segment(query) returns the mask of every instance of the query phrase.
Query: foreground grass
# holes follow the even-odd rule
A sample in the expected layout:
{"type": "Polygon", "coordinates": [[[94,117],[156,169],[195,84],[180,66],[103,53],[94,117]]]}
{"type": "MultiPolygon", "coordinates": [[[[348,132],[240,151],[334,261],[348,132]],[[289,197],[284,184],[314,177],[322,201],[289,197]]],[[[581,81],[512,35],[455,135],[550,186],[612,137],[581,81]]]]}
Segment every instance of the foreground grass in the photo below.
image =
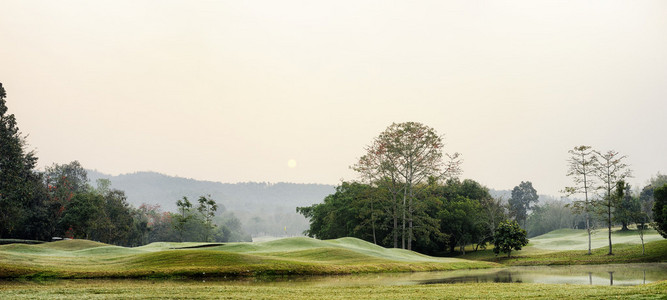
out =
{"type": "Polygon", "coordinates": [[[631,287],[537,284],[476,283],[394,286],[341,286],[333,288],[329,286],[253,285],[200,282],[153,281],[147,280],[117,281],[88,280],[84,281],[59,281],[42,283],[36,282],[11,282],[0,285],[0,298],[5,299],[104,299],[121,298],[144,299],[217,299],[221,298],[246,299],[516,299],[525,298],[576,299],[664,299],[667,294],[667,281],[631,287]]]}
{"type": "Polygon", "coordinates": [[[667,240],[662,240],[651,242],[646,244],[646,253],[642,256],[642,246],[635,244],[615,244],[613,250],[614,255],[607,255],[609,249],[605,247],[592,249],[592,254],[588,255],[586,250],[557,251],[551,250],[546,250],[533,247],[527,247],[520,251],[512,251],[512,258],[507,258],[506,254],[495,255],[492,250],[482,250],[470,253],[459,257],[464,259],[495,262],[510,266],[533,265],[561,265],[594,264],[631,263],[667,262],[667,240]]]}
{"type": "Polygon", "coordinates": [[[323,275],[361,273],[435,271],[492,267],[494,263],[464,260],[455,258],[436,258],[405,250],[384,248],[353,238],[346,238],[328,241],[305,238],[291,238],[262,243],[239,243],[203,248],[190,248],[202,243],[158,243],[136,248],[125,248],[84,240],[72,240],[34,245],[15,244],[0,246],[0,278],[104,278],[193,277],[255,276],[276,275],[323,275]]]}

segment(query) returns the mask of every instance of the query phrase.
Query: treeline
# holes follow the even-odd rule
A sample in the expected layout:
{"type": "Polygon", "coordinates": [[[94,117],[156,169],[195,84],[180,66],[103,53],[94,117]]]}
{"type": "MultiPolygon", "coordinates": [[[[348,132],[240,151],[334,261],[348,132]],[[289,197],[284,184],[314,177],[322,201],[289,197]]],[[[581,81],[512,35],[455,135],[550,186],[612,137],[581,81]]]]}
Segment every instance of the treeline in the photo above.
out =
{"type": "Polygon", "coordinates": [[[643,244],[643,231],[649,223],[664,236],[667,207],[659,195],[667,194],[667,186],[661,189],[666,178],[660,174],[637,194],[623,180],[630,174],[618,153],[611,151],[604,153],[590,150],[588,146],[576,147],[571,153],[569,176],[573,177],[575,185],[564,190],[569,195],[583,193],[585,200],[554,200],[538,204],[538,196],[530,181],[522,182],[513,189],[509,199],[492,198],[487,188],[472,180],[459,180],[461,161],[457,152],[452,155],[444,154],[442,138],[431,128],[420,123],[408,122],[391,125],[366,147],[366,152],[352,168],[359,173],[362,182],[344,182],[320,204],[297,208],[298,212],[310,219],[310,228],[304,233],[310,236],[325,239],[353,236],[387,247],[401,248],[431,254],[459,251],[465,252],[465,246],[472,245],[477,249],[498,241],[498,227],[508,219],[521,226],[534,236],[562,228],[587,228],[590,236],[590,229],[603,225],[608,228],[611,254],[611,231],[614,224],[622,225],[622,230],[627,230],[629,224],[637,224],[643,244]]]}
{"type": "MultiPolygon", "coordinates": [[[[491,197],[487,188],[472,180],[467,179],[462,181],[452,179],[441,185],[434,180],[416,187],[419,192],[415,194],[415,205],[412,214],[414,233],[414,240],[412,244],[412,250],[428,254],[439,254],[457,249],[463,252],[466,245],[473,244],[483,247],[493,241],[494,233],[500,223],[508,219],[507,212],[502,202],[491,197]]],[[[394,216],[394,204],[384,188],[356,182],[344,182],[337,188],[335,193],[326,197],[323,203],[296,209],[310,220],[310,229],[305,232],[308,236],[324,239],[329,239],[347,236],[355,237],[387,247],[399,247],[395,241],[395,235],[402,236],[406,230],[394,216]]]]}
{"type": "Polygon", "coordinates": [[[230,212],[226,212],[223,206],[208,197],[203,196],[195,210],[186,209],[180,214],[162,211],[159,206],[143,205],[136,208],[129,204],[123,191],[111,188],[111,181],[102,179],[97,181],[96,186],[92,186],[88,180],[86,170],[76,161],[63,165],[55,164],[46,168],[44,173],[35,169],[37,158],[34,152],[26,151],[26,141],[19,131],[14,114],[7,114],[6,92],[0,83],[0,238],[39,240],[47,241],[56,238],[80,238],[100,241],[105,243],[128,246],[136,246],[156,241],[250,241],[250,236],[242,231],[240,221],[230,212]]]}

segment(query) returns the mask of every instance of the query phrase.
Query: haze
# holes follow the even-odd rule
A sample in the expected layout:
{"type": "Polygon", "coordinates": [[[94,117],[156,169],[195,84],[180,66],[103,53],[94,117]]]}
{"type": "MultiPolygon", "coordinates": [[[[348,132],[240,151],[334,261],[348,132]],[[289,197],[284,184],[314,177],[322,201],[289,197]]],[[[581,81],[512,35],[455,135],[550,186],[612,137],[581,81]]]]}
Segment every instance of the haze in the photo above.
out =
{"type": "Polygon", "coordinates": [[[170,1],[4,1],[0,10],[0,80],[7,91],[7,104],[23,133],[28,134],[29,149],[36,149],[40,167],[79,160],[84,167],[112,174],[149,170],[191,178],[224,182],[260,181],[334,184],[357,177],[349,168],[364,152],[364,147],[392,122],[419,121],[445,135],[446,152],[462,152],[464,176],[496,189],[509,189],[528,179],[539,193],[555,195],[570,182],[566,175],[568,150],[584,143],[602,151],[613,149],[627,156],[635,175],[630,181],[636,188],[667,167],[666,117],[667,105],[667,1],[170,1]]]}

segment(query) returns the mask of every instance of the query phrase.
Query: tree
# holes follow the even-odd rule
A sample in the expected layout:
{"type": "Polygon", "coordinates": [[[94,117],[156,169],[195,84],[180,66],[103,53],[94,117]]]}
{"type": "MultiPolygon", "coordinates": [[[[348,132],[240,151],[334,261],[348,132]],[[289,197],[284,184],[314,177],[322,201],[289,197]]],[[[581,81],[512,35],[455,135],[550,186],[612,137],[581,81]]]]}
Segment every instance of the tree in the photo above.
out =
{"type": "MultiPolygon", "coordinates": [[[[617,186],[624,190],[624,183],[619,186],[618,183],[631,176],[631,172],[623,161],[628,156],[620,156],[618,152],[611,150],[604,153],[597,151],[592,151],[597,155],[596,174],[602,185],[600,188],[604,191],[602,201],[598,201],[594,204],[603,206],[606,210],[606,219],[608,227],[609,255],[613,255],[612,248],[611,230],[612,224],[612,209],[617,201],[614,201],[613,193],[617,186]]],[[[623,196],[623,190],[621,190],[619,195],[623,196]]]]}
{"type": "Polygon", "coordinates": [[[546,201],[541,201],[540,205],[534,206],[532,212],[527,219],[525,228],[528,233],[528,237],[532,237],[544,234],[557,229],[566,228],[574,228],[576,224],[581,217],[574,214],[572,210],[566,207],[566,202],[562,200],[551,199],[546,201]]]}
{"type": "Polygon", "coordinates": [[[212,223],[213,218],[218,207],[215,201],[214,201],[209,194],[208,196],[202,196],[198,199],[199,205],[197,209],[201,215],[202,215],[205,229],[204,236],[204,241],[208,242],[212,235],[212,231],[215,227],[215,224],[212,223]]]}
{"type": "Polygon", "coordinates": [[[38,212],[43,211],[43,200],[38,198],[41,188],[38,182],[41,178],[34,170],[37,160],[34,152],[25,150],[26,142],[20,133],[14,114],[8,114],[6,103],[6,92],[0,82],[0,238],[11,237],[27,237],[28,233],[32,237],[43,234],[36,232],[26,232],[25,227],[30,219],[38,212]]]}
{"type": "Polygon", "coordinates": [[[622,227],[621,231],[627,231],[629,230],[628,226],[632,223],[636,223],[636,214],[641,212],[641,204],[639,198],[635,195],[633,195],[630,185],[623,181],[619,181],[616,188],[614,210],[613,217],[613,221],[617,223],[621,223],[622,227]],[[618,189],[624,189],[621,191],[618,189]]]}
{"type": "Polygon", "coordinates": [[[185,196],[177,201],[177,206],[180,213],[175,215],[175,219],[174,226],[176,230],[179,234],[180,241],[183,242],[184,240],[184,233],[186,226],[188,222],[192,217],[190,211],[192,207],[192,203],[185,196]]]}
{"type": "Polygon", "coordinates": [[[460,196],[450,201],[446,201],[444,208],[440,211],[439,218],[441,222],[442,230],[445,233],[451,238],[450,245],[450,251],[457,245],[462,253],[465,254],[465,246],[478,240],[484,231],[484,225],[481,216],[482,209],[481,204],[477,201],[460,196]]]}
{"type": "Polygon", "coordinates": [[[75,195],[88,192],[92,189],[88,183],[87,172],[78,161],[74,161],[67,164],[54,164],[45,168],[44,178],[45,184],[48,189],[48,200],[50,212],[50,218],[53,224],[50,229],[51,234],[55,236],[63,235],[69,228],[63,227],[65,223],[59,221],[64,215],[69,204],[73,199],[75,195]]]}
{"type": "Polygon", "coordinates": [[[655,202],[653,208],[653,217],[654,221],[652,224],[655,229],[665,238],[667,238],[667,183],[661,187],[655,189],[654,192],[655,202]]]}
{"type": "Polygon", "coordinates": [[[395,199],[400,193],[402,199],[400,204],[402,248],[406,248],[406,240],[408,249],[412,249],[412,242],[414,238],[414,223],[420,221],[415,219],[415,204],[417,191],[416,187],[421,183],[425,183],[429,177],[442,178],[444,173],[456,174],[456,170],[448,170],[444,167],[457,168],[458,154],[454,159],[450,159],[452,166],[443,164],[442,137],[437,134],[434,129],[417,122],[407,122],[405,123],[393,123],[373,141],[371,145],[366,148],[367,152],[353,168],[371,182],[382,180],[389,183],[389,188],[395,199]]]}
{"type": "Polygon", "coordinates": [[[652,207],[653,209],[655,199],[654,198],[654,190],[657,188],[667,184],[667,176],[659,173],[654,177],[652,177],[647,185],[643,187],[642,191],[640,193],[639,197],[642,207],[646,210],[642,210],[647,214],[649,220],[653,219],[652,207]]]}
{"type": "Polygon", "coordinates": [[[526,237],[527,233],[524,229],[522,229],[516,221],[504,221],[506,222],[501,222],[496,231],[494,242],[494,248],[493,250],[496,255],[500,253],[507,253],[509,259],[512,250],[521,250],[522,247],[528,244],[528,241],[526,237]]]}
{"type": "Polygon", "coordinates": [[[72,238],[87,239],[91,239],[96,229],[101,229],[106,224],[101,224],[102,211],[104,204],[104,196],[92,192],[80,193],[73,196],[65,205],[65,212],[59,220],[60,226],[67,231],[67,237],[72,238]]]}
{"type": "Polygon", "coordinates": [[[522,223],[524,228],[526,227],[527,212],[531,207],[531,203],[538,201],[538,196],[536,191],[533,187],[531,182],[529,181],[524,182],[522,181],[519,186],[515,186],[511,193],[511,197],[508,202],[509,202],[510,213],[512,214],[517,222],[522,223]]]}
{"type": "Polygon", "coordinates": [[[583,213],[586,219],[586,228],[588,236],[588,254],[591,255],[591,240],[590,217],[591,203],[589,199],[589,192],[593,191],[595,186],[593,178],[597,164],[597,159],[590,147],[581,145],[567,152],[571,154],[568,163],[569,167],[567,175],[573,179],[574,186],[564,188],[564,193],[568,196],[576,194],[584,194],[584,201],[574,201],[571,206],[576,212],[583,213]]]}

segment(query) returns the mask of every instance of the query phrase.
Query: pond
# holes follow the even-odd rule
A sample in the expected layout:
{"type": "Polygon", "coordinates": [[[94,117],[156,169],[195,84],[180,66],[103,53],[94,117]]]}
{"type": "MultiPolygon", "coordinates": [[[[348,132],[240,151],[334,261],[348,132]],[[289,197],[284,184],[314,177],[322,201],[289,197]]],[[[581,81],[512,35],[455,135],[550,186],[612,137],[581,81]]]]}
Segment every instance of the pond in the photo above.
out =
{"type": "Polygon", "coordinates": [[[393,285],[406,285],[452,283],[472,283],[487,282],[565,284],[594,285],[622,286],[639,285],[667,279],[667,263],[652,263],[648,264],[619,264],[597,265],[547,266],[512,267],[474,270],[466,270],[431,272],[366,274],[326,276],[269,277],[228,280],[218,279],[206,279],[206,281],[214,281],[226,284],[266,285],[333,286],[393,285]]]}

